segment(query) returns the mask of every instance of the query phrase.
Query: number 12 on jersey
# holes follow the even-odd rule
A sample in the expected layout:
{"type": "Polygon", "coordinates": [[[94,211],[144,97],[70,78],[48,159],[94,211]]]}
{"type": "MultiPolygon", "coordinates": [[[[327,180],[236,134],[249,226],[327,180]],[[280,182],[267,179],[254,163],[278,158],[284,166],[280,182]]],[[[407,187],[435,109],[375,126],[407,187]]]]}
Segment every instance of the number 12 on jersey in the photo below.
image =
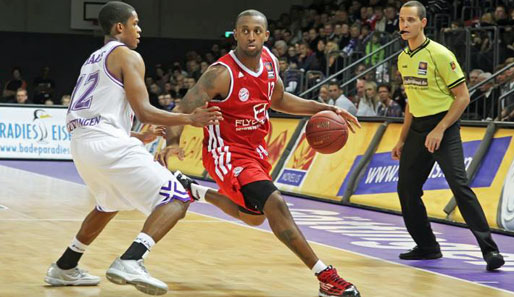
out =
{"type": "Polygon", "coordinates": [[[91,94],[97,85],[99,78],[99,73],[97,70],[96,72],[89,74],[85,80],[83,79],[87,76],[85,74],[80,76],[74,89],[72,96],[69,110],[77,110],[88,109],[91,105],[93,97],[91,94]],[[85,91],[82,92],[83,87],[86,87],[85,91]],[[80,95],[76,92],[80,90],[80,95]],[[77,100],[76,100],[76,95],[78,96],[77,100]]]}

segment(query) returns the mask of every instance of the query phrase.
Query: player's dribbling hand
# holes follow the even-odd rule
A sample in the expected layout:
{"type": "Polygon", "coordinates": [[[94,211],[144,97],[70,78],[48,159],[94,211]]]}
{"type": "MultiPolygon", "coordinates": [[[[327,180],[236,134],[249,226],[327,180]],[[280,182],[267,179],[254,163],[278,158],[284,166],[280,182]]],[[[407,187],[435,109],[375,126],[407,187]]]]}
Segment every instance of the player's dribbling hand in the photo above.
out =
{"type": "Polygon", "coordinates": [[[353,127],[354,125],[360,128],[361,128],[361,126],[357,118],[347,111],[343,109],[333,106],[329,105],[329,110],[331,110],[345,119],[348,125],[348,126],[352,133],[355,133],[355,128],[353,127]]]}
{"type": "Polygon", "coordinates": [[[148,129],[145,131],[140,133],[140,135],[139,139],[144,143],[149,143],[153,141],[158,137],[161,136],[165,136],[166,132],[166,127],[164,126],[156,126],[150,125],[148,129]]]}
{"type": "Polygon", "coordinates": [[[204,106],[196,108],[190,115],[191,123],[192,126],[201,127],[209,125],[215,125],[219,124],[219,121],[223,120],[221,112],[219,107],[215,106],[207,107],[208,102],[204,106]]]}
{"type": "Polygon", "coordinates": [[[398,160],[400,159],[404,144],[404,142],[401,142],[401,141],[396,144],[391,153],[391,156],[393,160],[398,160]]]}
{"type": "Polygon", "coordinates": [[[185,153],[183,149],[177,145],[169,145],[155,155],[155,160],[157,161],[163,166],[167,168],[168,167],[167,162],[168,158],[173,155],[177,156],[179,160],[183,160],[185,156],[185,153]]]}

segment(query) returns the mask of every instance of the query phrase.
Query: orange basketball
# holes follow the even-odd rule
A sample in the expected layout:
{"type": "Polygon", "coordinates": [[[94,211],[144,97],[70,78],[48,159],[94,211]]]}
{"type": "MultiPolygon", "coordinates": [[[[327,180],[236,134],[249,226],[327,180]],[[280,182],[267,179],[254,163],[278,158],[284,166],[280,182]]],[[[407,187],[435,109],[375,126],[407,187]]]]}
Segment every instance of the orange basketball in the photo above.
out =
{"type": "Polygon", "coordinates": [[[348,136],[348,126],[345,120],[339,115],[332,111],[325,110],[317,113],[311,117],[306,126],[306,138],[310,146],[319,153],[330,154],[339,150],[346,144],[348,136]]]}

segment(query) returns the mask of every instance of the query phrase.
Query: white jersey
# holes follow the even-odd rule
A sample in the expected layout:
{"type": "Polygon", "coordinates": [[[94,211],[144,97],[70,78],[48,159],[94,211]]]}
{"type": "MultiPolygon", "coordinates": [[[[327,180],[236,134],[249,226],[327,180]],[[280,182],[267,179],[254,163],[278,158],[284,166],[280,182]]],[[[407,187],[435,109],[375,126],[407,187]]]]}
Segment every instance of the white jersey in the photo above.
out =
{"type": "Polygon", "coordinates": [[[109,54],[116,48],[120,46],[126,46],[122,43],[117,41],[110,41],[101,48],[93,53],[85,62],[81,68],[81,72],[74,89],[66,120],[68,130],[74,139],[78,138],[92,136],[111,136],[125,138],[129,138],[133,120],[134,113],[127,100],[123,84],[110,73],[106,65],[109,54]]]}

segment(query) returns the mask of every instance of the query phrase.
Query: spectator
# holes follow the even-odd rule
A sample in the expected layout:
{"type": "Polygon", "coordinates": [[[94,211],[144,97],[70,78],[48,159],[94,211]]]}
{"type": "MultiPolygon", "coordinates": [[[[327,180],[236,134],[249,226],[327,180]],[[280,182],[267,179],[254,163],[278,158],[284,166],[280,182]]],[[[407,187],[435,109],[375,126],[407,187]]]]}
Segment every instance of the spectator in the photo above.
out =
{"type": "Polygon", "coordinates": [[[331,99],[334,100],[334,105],[347,111],[353,115],[355,116],[357,114],[357,110],[354,104],[345,96],[344,95],[338,83],[332,80],[329,84],[329,94],[331,99]]]}
{"type": "Polygon", "coordinates": [[[385,31],[391,34],[397,31],[399,27],[398,22],[397,8],[395,7],[396,6],[388,5],[385,10],[386,23],[385,26],[385,31]]]}
{"type": "Polygon", "coordinates": [[[3,93],[4,101],[7,102],[13,102],[17,93],[17,90],[21,88],[22,89],[26,90],[27,86],[27,84],[25,80],[23,80],[22,76],[21,69],[17,67],[14,67],[11,72],[12,76],[12,79],[5,83],[3,93]]]}
{"type": "Polygon", "coordinates": [[[54,105],[54,103],[52,99],[49,98],[44,101],[44,105],[50,106],[54,105]]]}
{"type": "Polygon", "coordinates": [[[385,32],[387,22],[385,17],[384,16],[384,10],[382,6],[375,6],[374,9],[374,13],[371,19],[371,26],[372,30],[380,32],[385,32]]]}
{"type": "Polygon", "coordinates": [[[295,46],[289,46],[287,54],[288,61],[289,63],[293,63],[298,64],[298,54],[296,49],[295,46]]]}
{"type": "Polygon", "coordinates": [[[379,116],[390,117],[402,117],[402,109],[400,105],[394,101],[391,97],[391,86],[388,84],[383,84],[378,87],[378,93],[380,102],[378,106],[377,113],[379,116]]]}
{"type": "Polygon", "coordinates": [[[16,92],[16,102],[19,104],[32,104],[32,102],[28,99],[27,90],[22,88],[18,88],[16,92]]]}
{"type": "Polygon", "coordinates": [[[327,75],[331,75],[336,73],[338,71],[343,68],[344,64],[344,62],[343,57],[342,57],[338,46],[336,42],[332,41],[329,41],[326,46],[325,51],[327,59],[327,71],[328,69],[327,75]]]}
{"type": "Polygon", "coordinates": [[[301,76],[299,70],[290,68],[286,57],[280,57],[279,60],[280,75],[283,81],[285,91],[294,94],[298,94],[300,90],[300,86],[301,76]]]}
{"type": "Polygon", "coordinates": [[[314,28],[310,28],[308,32],[308,39],[309,47],[311,48],[315,48],[316,45],[320,38],[319,38],[317,30],[314,28]]]}
{"type": "Polygon", "coordinates": [[[55,88],[55,83],[53,79],[49,78],[50,68],[49,66],[45,66],[41,68],[41,72],[40,76],[36,77],[33,82],[34,91],[33,98],[33,102],[36,104],[43,104],[46,100],[50,99],[51,100],[53,96],[55,88]]]}
{"type": "Polygon", "coordinates": [[[195,85],[196,81],[194,77],[188,77],[184,79],[184,86],[186,89],[190,89],[195,85]]]}
{"type": "Polygon", "coordinates": [[[312,70],[320,70],[320,64],[316,57],[312,51],[308,43],[301,43],[300,46],[300,53],[298,57],[298,68],[303,70],[307,72],[307,71],[312,70]]]}
{"type": "Polygon", "coordinates": [[[284,57],[287,55],[288,48],[287,43],[283,40],[277,40],[275,43],[274,48],[276,49],[277,53],[277,58],[284,57]]]}
{"type": "Polygon", "coordinates": [[[484,73],[484,71],[480,69],[472,69],[474,70],[470,71],[469,76],[468,87],[470,88],[477,84],[478,82],[478,78],[480,74],[484,73]]]}
{"type": "Polygon", "coordinates": [[[405,108],[408,100],[406,94],[405,89],[403,84],[400,84],[393,94],[393,100],[400,105],[403,112],[405,112],[405,108]]]}
{"type": "Polygon", "coordinates": [[[335,101],[329,96],[329,85],[327,84],[325,84],[320,87],[320,88],[317,100],[322,103],[325,103],[333,106],[335,101]]]}
{"type": "Polygon", "coordinates": [[[357,116],[377,116],[378,101],[377,92],[377,87],[375,82],[365,82],[365,95],[360,99],[357,112],[357,116]]]}
{"type": "Polygon", "coordinates": [[[341,34],[338,35],[338,44],[340,49],[342,49],[346,47],[349,43],[351,39],[350,30],[350,28],[348,24],[345,23],[341,25],[341,34]]]}
{"type": "Polygon", "coordinates": [[[495,119],[498,115],[498,90],[494,86],[494,82],[491,78],[493,74],[486,72],[479,75],[479,82],[487,81],[488,82],[479,87],[479,91],[475,92],[471,101],[476,103],[476,108],[478,115],[479,119],[486,120],[491,120],[495,119]]]}
{"type": "Polygon", "coordinates": [[[61,105],[68,107],[71,101],[71,95],[66,94],[61,97],[61,105]]]}
{"type": "Polygon", "coordinates": [[[350,29],[350,34],[351,38],[349,42],[346,47],[342,50],[347,56],[351,56],[354,51],[359,51],[361,42],[360,37],[360,28],[358,24],[353,24],[350,29]]]}
{"type": "Polygon", "coordinates": [[[158,99],[159,103],[159,108],[165,110],[170,111],[174,108],[175,104],[172,97],[170,93],[164,93],[160,95],[159,95],[158,99]]]}
{"type": "Polygon", "coordinates": [[[158,84],[155,82],[153,82],[150,86],[149,91],[148,89],[149,96],[149,100],[151,105],[158,108],[159,106],[158,97],[161,93],[162,91],[158,84]]]}
{"type": "Polygon", "coordinates": [[[324,39],[320,39],[318,42],[316,51],[315,52],[316,57],[320,64],[320,68],[322,72],[326,72],[327,68],[327,59],[326,52],[327,44],[325,40],[324,39]]]}
{"type": "Polygon", "coordinates": [[[202,61],[200,64],[200,71],[202,75],[207,69],[209,67],[209,63],[205,61],[202,61]]]}
{"type": "MultiPolygon", "coordinates": [[[[371,40],[367,43],[365,52],[367,56],[368,55],[377,50],[382,46],[380,43],[380,33],[375,31],[372,36],[371,40]]],[[[384,60],[385,55],[385,51],[383,49],[381,50],[370,57],[366,59],[366,63],[370,65],[375,65],[381,61],[384,60]]]]}

